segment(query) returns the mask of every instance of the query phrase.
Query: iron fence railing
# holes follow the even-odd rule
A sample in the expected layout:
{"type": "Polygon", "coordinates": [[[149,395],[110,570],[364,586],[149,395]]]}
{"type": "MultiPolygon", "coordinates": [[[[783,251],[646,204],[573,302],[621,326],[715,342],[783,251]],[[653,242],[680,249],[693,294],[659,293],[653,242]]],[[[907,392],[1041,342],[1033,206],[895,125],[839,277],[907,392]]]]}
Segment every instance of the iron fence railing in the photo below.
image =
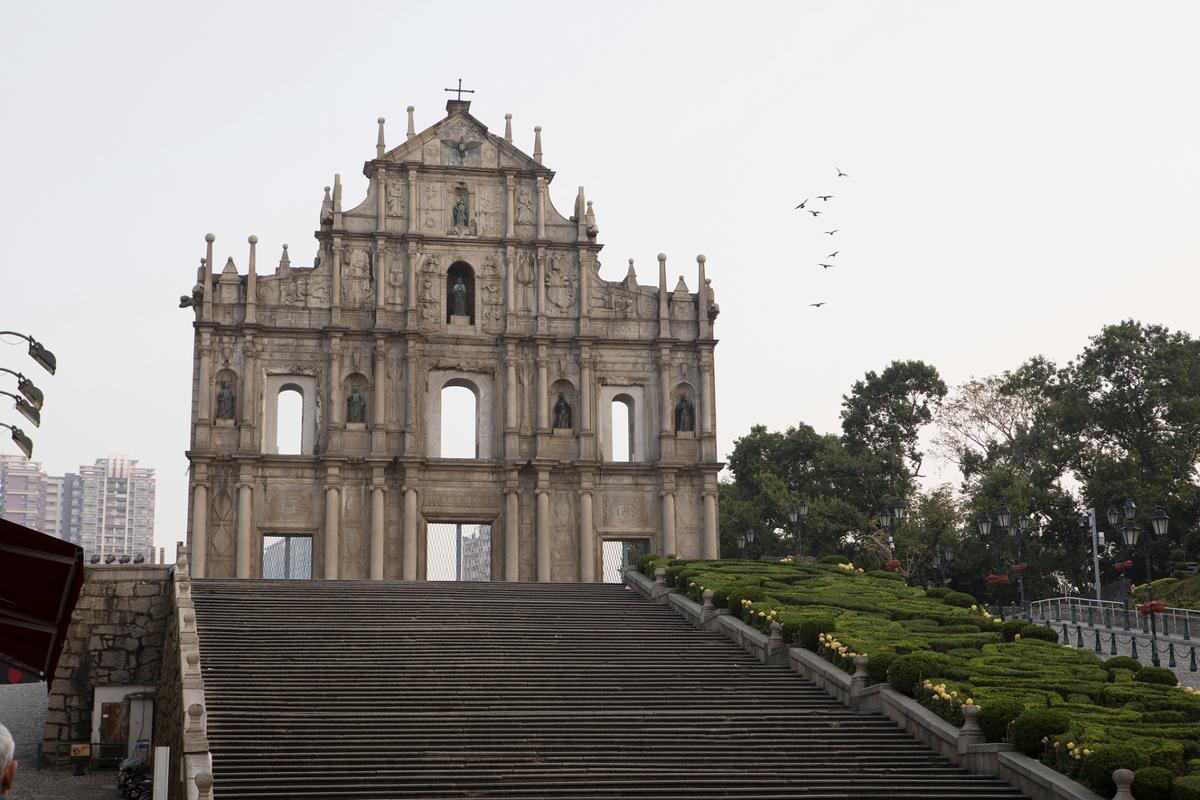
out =
{"type": "MultiPolygon", "coordinates": [[[[1058,597],[1036,601],[1030,605],[1030,618],[1036,622],[1069,623],[1125,631],[1139,631],[1145,634],[1150,634],[1150,624],[1148,616],[1140,614],[1136,608],[1117,602],[1077,597],[1058,597]]],[[[1155,614],[1159,636],[1190,640],[1194,637],[1200,638],[1200,611],[1169,607],[1155,614]]]]}

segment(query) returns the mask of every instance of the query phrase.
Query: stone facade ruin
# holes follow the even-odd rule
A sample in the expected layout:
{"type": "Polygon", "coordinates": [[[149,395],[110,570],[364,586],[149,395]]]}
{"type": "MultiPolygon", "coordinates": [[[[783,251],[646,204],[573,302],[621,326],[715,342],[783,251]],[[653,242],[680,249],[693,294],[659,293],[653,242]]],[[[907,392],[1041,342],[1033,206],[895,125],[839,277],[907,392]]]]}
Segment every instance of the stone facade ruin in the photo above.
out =
{"type": "Polygon", "coordinates": [[[700,255],[693,292],[683,276],[669,285],[665,255],[658,256],[657,285],[640,286],[632,265],[619,283],[600,279],[596,216],[581,186],[568,216],[552,206],[547,189],[555,174],[541,163],[541,128],[531,157],[513,146],[510,115],[499,137],[469,113],[468,101],[450,100],[445,119],[417,134],[410,107],[406,141],[387,150],[380,118],[376,156],[363,167],[370,184],[364,201],[344,211],[339,176],[321,204],[314,265],[294,266],[286,246],[275,270],[259,273],[253,235],[244,273],[230,257],[216,270],[211,233],[193,293],[180,301],[195,310],[189,543],[194,577],[261,577],[264,540],[276,536],[310,536],[312,578],[422,580],[426,575],[426,524],[444,522],[490,524],[493,580],[598,581],[604,540],[642,542],[647,549],[687,557],[718,556],[713,324],[718,310],[700,255]],[[476,419],[460,422],[475,431],[475,458],[441,458],[442,396],[445,387],[465,387],[475,396],[476,419]],[[280,396],[298,394],[302,404],[299,454],[277,453],[280,396]],[[613,404],[624,405],[629,429],[613,430],[613,404]]]}

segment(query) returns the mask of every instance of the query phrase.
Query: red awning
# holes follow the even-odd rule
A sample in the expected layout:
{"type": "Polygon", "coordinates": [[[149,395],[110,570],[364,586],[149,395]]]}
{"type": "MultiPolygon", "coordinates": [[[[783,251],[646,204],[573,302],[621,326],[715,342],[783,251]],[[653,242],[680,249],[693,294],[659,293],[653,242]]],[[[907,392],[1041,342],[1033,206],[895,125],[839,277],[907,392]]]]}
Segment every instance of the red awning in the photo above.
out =
{"type": "Polygon", "coordinates": [[[83,550],[78,546],[0,518],[0,653],[31,668],[48,683],[52,681],[77,599],[84,581],[83,550]]]}

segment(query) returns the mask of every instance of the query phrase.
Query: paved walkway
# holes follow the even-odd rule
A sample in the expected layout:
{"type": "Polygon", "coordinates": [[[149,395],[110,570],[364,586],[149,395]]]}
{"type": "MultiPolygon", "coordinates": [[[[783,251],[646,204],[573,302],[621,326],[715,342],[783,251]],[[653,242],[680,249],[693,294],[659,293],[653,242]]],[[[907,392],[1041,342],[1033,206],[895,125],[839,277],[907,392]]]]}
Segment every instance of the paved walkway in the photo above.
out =
{"type": "MultiPolygon", "coordinates": [[[[1136,629],[1128,631],[1068,622],[1051,622],[1052,629],[1059,633],[1061,642],[1064,623],[1068,636],[1068,644],[1078,649],[1082,640],[1082,649],[1097,651],[1097,635],[1099,638],[1099,654],[1106,658],[1116,655],[1132,656],[1145,665],[1152,665],[1151,636],[1136,629]]],[[[1200,664],[1200,642],[1195,639],[1185,640],[1161,635],[1157,638],[1160,666],[1171,668],[1171,656],[1173,651],[1175,663],[1173,669],[1182,685],[1200,689],[1200,671],[1191,671],[1192,663],[1200,664]],[[1195,652],[1196,663],[1192,661],[1195,652]]]]}
{"type": "Polygon", "coordinates": [[[15,740],[17,759],[29,766],[35,765],[39,745],[42,741],[48,701],[46,683],[11,684],[0,684],[0,723],[9,729],[15,740]]]}
{"type": "Polygon", "coordinates": [[[13,800],[91,800],[115,800],[121,796],[116,787],[116,771],[105,771],[76,777],[68,771],[37,770],[30,768],[19,768],[11,793],[7,796],[13,800]]]}

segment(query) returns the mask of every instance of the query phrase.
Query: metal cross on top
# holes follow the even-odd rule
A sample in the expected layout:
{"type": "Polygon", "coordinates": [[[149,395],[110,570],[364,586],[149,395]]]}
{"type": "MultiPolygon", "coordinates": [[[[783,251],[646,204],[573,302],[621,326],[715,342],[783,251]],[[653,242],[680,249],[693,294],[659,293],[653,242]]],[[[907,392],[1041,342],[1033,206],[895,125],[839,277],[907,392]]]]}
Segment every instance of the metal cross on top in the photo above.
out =
{"type": "Polygon", "coordinates": [[[462,79],[458,78],[458,88],[447,88],[443,91],[450,92],[457,92],[457,100],[461,101],[463,93],[474,93],[476,90],[464,89],[462,87],[462,79]]]}

